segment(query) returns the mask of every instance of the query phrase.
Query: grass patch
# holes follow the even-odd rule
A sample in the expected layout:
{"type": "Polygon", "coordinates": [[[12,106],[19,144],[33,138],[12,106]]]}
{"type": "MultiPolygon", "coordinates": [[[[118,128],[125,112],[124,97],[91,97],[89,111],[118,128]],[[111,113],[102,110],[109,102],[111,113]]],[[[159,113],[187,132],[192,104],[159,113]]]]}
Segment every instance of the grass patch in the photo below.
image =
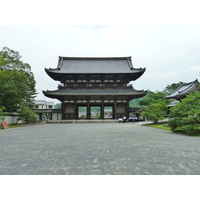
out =
{"type": "MultiPolygon", "coordinates": [[[[10,128],[14,128],[21,127],[21,125],[14,125],[16,124],[13,125],[11,124],[7,126],[10,128]]],[[[0,130],[4,129],[2,125],[0,125],[0,130]]]]}
{"type": "MultiPolygon", "coordinates": [[[[145,126],[147,126],[155,128],[164,129],[162,130],[167,130],[171,131],[170,127],[166,124],[164,123],[160,123],[156,124],[145,124],[145,126]]],[[[181,130],[172,131],[172,132],[181,134],[191,136],[196,136],[200,137],[200,131],[199,131],[192,133],[187,133],[184,131],[180,129],[181,130]]]]}
{"type": "Polygon", "coordinates": [[[169,126],[168,125],[163,123],[164,124],[159,123],[157,124],[147,124],[144,126],[149,126],[150,127],[162,129],[171,131],[169,126]]]}

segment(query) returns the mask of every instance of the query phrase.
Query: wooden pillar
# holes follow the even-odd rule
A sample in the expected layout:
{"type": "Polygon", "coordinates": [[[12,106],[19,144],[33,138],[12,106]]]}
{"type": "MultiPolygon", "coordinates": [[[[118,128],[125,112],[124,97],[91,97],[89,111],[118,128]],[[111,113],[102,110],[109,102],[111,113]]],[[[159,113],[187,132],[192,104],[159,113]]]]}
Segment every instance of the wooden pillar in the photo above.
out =
{"type": "Polygon", "coordinates": [[[128,120],[129,117],[129,100],[127,98],[126,109],[126,116],[128,120]]]}
{"type": "Polygon", "coordinates": [[[102,102],[101,107],[101,119],[104,119],[104,102],[102,102]]]}
{"type": "Polygon", "coordinates": [[[116,108],[117,110],[117,102],[118,101],[114,100],[113,112],[113,116],[115,120],[117,117],[116,108]]]}
{"type": "Polygon", "coordinates": [[[100,119],[104,119],[104,102],[105,98],[103,97],[101,97],[101,111],[100,109],[101,113],[100,119]]]}
{"type": "Polygon", "coordinates": [[[62,102],[62,118],[64,121],[65,117],[65,110],[64,99],[62,102]]]}
{"type": "Polygon", "coordinates": [[[87,99],[87,117],[85,118],[90,119],[90,108],[89,99],[87,99]]]}
{"type": "Polygon", "coordinates": [[[75,98],[74,103],[74,119],[78,119],[78,113],[77,100],[75,98]]]}

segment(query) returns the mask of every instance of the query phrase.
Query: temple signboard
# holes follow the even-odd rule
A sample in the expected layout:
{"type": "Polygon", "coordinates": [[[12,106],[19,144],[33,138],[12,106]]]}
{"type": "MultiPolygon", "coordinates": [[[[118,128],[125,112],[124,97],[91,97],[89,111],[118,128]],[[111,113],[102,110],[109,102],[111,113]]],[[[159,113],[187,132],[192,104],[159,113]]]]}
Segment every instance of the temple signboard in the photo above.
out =
{"type": "Polygon", "coordinates": [[[5,122],[7,121],[2,121],[1,124],[5,130],[6,129],[9,128],[7,123],[5,122]]]}

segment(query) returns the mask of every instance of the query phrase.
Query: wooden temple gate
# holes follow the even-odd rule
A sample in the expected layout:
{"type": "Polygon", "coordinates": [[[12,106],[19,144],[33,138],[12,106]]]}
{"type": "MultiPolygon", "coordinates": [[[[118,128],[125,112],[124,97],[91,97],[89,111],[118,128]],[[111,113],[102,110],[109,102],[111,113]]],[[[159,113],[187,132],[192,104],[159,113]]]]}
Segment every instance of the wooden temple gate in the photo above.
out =
{"type": "Polygon", "coordinates": [[[100,57],[96,58],[90,57],[59,57],[58,67],[54,69],[45,69],[46,73],[53,79],[62,83],[58,86],[58,90],[50,91],[43,91],[44,95],[51,98],[56,98],[62,102],[62,119],[79,119],[79,107],[85,107],[87,113],[84,119],[92,119],[91,110],[92,107],[99,107],[99,119],[105,119],[104,110],[105,107],[112,107],[112,116],[109,118],[116,119],[124,116],[129,117],[129,101],[135,98],[144,97],[147,93],[147,91],[133,89],[131,85],[128,86],[128,83],[137,79],[145,72],[145,69],[139,68],[140,69],[133,68],[132,64],[131,57],[112,57],[104,58],[100,57]]]}

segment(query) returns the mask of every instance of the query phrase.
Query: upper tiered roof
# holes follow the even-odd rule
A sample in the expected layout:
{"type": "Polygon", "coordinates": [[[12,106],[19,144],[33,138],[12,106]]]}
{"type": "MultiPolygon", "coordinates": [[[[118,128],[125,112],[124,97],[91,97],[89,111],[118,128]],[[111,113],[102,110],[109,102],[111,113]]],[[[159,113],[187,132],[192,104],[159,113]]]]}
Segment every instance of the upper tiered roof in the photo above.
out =
{"type": "Polygon", "coordinates": [[[173,93],[167,95],[166,98],[169,99],[175,99],[179,100],[183,98],[188,94],[192,92],[196,89],[198,84],[198,80],[196,79],[195,81],[184,84],[183,84],[178,88],[172,92],[173,93]]]}
{"type": "Polygon", "coordinates": [[[60,78],[64,75],[92,75],[96,74],[105,75],[122,75],[131,75],[131,80],[135,80],[141,76],[145,71],[147,69],[143,68],[135,68],[133,67],[131,57],[59,57],[58,65],[57,68],[53,69],[52,68],[46,69],[45,67],[45,70],[49,76],[55,80],[59,80],[60,82],[60,78]]]}

